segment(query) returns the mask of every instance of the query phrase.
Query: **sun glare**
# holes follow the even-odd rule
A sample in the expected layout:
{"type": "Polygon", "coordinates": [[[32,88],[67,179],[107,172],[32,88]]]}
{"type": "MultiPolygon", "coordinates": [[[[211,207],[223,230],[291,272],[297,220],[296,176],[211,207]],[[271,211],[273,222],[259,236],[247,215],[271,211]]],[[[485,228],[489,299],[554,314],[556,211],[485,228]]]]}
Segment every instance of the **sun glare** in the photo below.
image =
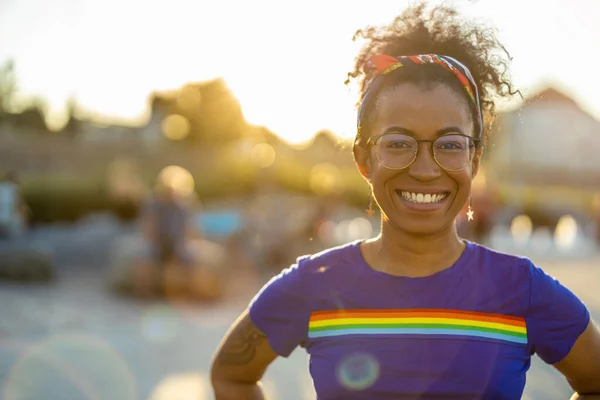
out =
{"type": "MultiPolygon", "coordinates": [[[[372,24],[387,23],[407,5],[408,0],[382,0],[377,7],[364,7],[363,2],[326,2],[311,0],[288,7],[272,0],[236,1],[232,12],[232,2],[215,3],[207,7],[198,2],[178,2],[176,7],[163,1],[147,2],[136,0],[120,6],[116,15],[111,1],[80,0],[87,5],[78,17],[59,22],[15,12],[24,9],[20,2],[14,2],[12,15],[22,15],[10,24],[0,19],[7,45],[0,50],[0,60],[15,57],[20,89],[26,95],[39,95],[46,99],[51,112],[62,112],[65,100],[73,95],[84,110],[112,119],[143,123],[147,96],[150,92],[182,87],[187,82],[197,82],[223,77],[241,104],[244,115],[249,123],[267,127],[291,144],[306,142],[319,130],[328,129],[345,139],[354,136],[355,94],[342,84],[360,44],[350,40],[356,29],[372,24]],[[40,37],[40,41],[27,41],[27,37],[40,37]],[[223,26],[235,27],[235,31],[223,30],[223,26]],[[108,19],[112,29],[103,29],[108,19]],[[136,18],[141,9],[145,18],[136,18]],[[48,59],[61,61],[48,64],[48,59]],[[48,53],[50,46],[55,53],[48,53]]],[[[593,21],[600,8],[590,3],[565,8],[559,1],[548,5],[539,1],[474,2],[467,0],[451,0],[466,12],[493,23],[514,58],[512,71],[517,88],[527,91],[527,87],[543,79],[559,80],[581,100],[582,105],[599,115],[596,95],[600,87],[585,78],[594,74],[595,62],[577,66],[579,73],[573,73],[571,64],[539,63],[544,54],[566,52],[584,53],[590,46],[589,40],[573,41],[573,37],[589,38],[598,36],[593,25],[577,23],[582,19],[593,21]],[[532,29],[547,38],[532,49],[531,42],[521,40],[532,29]],[[542,3],[545,14],[531,25],[529,15],[539,12],[542,3]],[[559,22],[568,34],[554,28],[559,22]],[[521,13],[512,12],[517,4],[523,9],[521,13]]],[[[178,101],[183,108],[198,106],[202,100],[195,93],[184,93],[178,101]]],[[[48,119],[53,125],[60,124],[62,118],[53,115],[48,119]]],[[[29,0],[30,7],[46,5],[42,0],[29,0]]],[[[67,5],[63,2],[57,13],[67,15],[67,5]]],[[[184,130],[177,130],[176,138],[184,130]]]]}

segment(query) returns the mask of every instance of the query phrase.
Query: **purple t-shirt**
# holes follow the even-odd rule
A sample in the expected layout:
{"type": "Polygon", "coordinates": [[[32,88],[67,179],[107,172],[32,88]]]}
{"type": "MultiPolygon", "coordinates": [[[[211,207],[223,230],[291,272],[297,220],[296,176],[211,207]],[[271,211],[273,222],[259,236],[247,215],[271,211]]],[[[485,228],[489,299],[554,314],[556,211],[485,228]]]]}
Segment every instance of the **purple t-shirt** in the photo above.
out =
{"type": "Polygon", "coordinates": [[[297,262],[267,283],[250,304],[250,316],[255,325],[264,332],[275,352],[286,358],[298,346],[304,347],[310,357],[310,369],[318,399],[383,399],[388,398],[451,399],[520,399],[525,385],[525,376],[534,353],[551,365],[564,358],[589,323],[590,315],[583,303],[570,291],[525,258],[500,253],[468,241],[462,257],[451,267],[428,277],[416,278],[400,277],[373,270],[363,258],[358,241],[311,256],[301,257],[297,262]]]}

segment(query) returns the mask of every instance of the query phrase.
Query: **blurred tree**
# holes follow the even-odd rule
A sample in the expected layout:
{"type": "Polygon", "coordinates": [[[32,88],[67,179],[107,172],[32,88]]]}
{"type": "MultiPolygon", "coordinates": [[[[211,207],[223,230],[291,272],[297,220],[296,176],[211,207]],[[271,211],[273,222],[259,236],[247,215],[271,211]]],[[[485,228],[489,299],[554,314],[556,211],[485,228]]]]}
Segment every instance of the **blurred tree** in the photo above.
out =
{"type": "Polygon", "coordinates": [[[77,101],[72,97],[67,100],[66,107],[67,122],[61,131],[69,138],[74,138],[80,133],[81,129],[81,121],[77,117],[77,101]]]}
{"type": "Polygon", "coordinates": [[[175,93],[154,94],[152,100],[152,113],[162,113],[161,119],[174,114],[184,117],[190,123],[190,131],[184,141],[210,146],[220,146],[242,137],[249,128],[243,116],[240,104],[221,78],[212,81],[200,83],[191,83],[183,87],[175,93]]]}
{"type": "Polygon", "coordinates": [[[317,132],[314,136],[312,140],[312,144],[318,146],[325,146],[330,147],[334,149],[341,146],[341,141],[331,130],[324,129],[317,132]]]}
{"type": "Polygon", "coordinates": [[[5,114],[11,111],[14,106],[14,99],[17,88],[17,83],[16,78],[14,60],[9,60],[0,66],[0,120],[2,120],[5,114]]]}
{"type": "Polygon", "coordinates": [[[24,130],[22,131],[37,134],[44,134],[48,132],[47,126],[45,120],[40,104],[36,102],[34,105],[30,105],[18,114],[12,114],[6,113],[4,117],[9,117],[12,124],[16,127],[24,130]]]}
{"type": "Polygon", "coordinates": [[[12,125],[20,127],[25,129],[25,131],[39,133],[48,131],[44,116],[44,111],[46,104],[42,98],[36,97],[30,99],[25,103],[21,102],[17,104],[16,96],[18,89],[15,65],[14,60],[9,60],[0,65],[0,121],[9,121],[12,125]]]}
{"type": "Polygon", "coordinates": [[[327,161],[331,162],[339,157],[340,154],[349,154],[349,152],[343,152],[343,143],[331,130],[319,130],[314,136],[310,145],[302,152],[306,155],[309,156],[312,161],[316,161],[323,162],[327,161]]]}
{"type": "Polygon", "coordinates": [[[240,104],[233,94],[222,79],[218,79],[211,82],[205,83],[201,89],[202,97],[202,104],[196,120],[198,132],[198,138],[200,142],[213,145],[222,145],[241,138],[244,132],[248,127],[243,115],[240,104]]]}

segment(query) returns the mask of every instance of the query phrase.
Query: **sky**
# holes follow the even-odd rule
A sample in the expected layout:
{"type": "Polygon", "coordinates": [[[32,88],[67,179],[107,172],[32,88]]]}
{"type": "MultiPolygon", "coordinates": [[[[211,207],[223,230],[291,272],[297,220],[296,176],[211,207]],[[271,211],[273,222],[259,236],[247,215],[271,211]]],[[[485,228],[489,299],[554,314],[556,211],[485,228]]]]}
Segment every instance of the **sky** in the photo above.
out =
{"type": "MultiPolygon", "coordinates": [[[[40,96],[48,102],[50,123],[59,123],[64,113],[64,103],[71,96],[88,112],[133,123],[143,122],[149,92],[176,88],[186,83],[223,77],[241,104],[246,119],[251,123],[266,126],[290,142],[303,142],[322,129],[328,129],[340,136],[349,138],[355,134],[355,88],[345,86],[344,81],[360,44],[351,40],[356,29],[390,22],[409,2],[405,0],[305,0],[301,1],[253,0],[52,0],[0,0],[0,60],[15,59],[21,96],[40,96]]],[[[513,57],[512,74],[517,87],[527,93],[551,83],[576,99],[584,109],[600,119],[600,52],[600,2],[578,0],[448,0],[473,17],[493,25],[513,57]]]]}

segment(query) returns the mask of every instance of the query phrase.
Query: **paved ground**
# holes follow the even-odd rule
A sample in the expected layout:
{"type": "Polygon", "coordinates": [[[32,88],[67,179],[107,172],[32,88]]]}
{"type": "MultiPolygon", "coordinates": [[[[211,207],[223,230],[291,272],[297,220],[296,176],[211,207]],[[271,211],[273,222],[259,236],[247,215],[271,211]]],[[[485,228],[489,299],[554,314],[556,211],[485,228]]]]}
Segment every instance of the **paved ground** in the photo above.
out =
{"type": "MultiPolygon", "coordinates": [[[[250,292],[222,304],[191,307],[167,302],[141,302],[113,297],[106,289],[106,247],[115,234],[111,224],[94,224],[94,229],[87,228],[88,235],[81,235],[75,230],[57,227],[36,234],[58,252],[59,279],[48,285],[22,285],[11,283],[0,283],[0,394],[0,400],[26,400],[33,399],[56,400],[103,399],[199,400],[212,398],[207,377],[210,358],[218,342],[230,323],[244,306],[250,292]]],[[[558,260],[540,260],[540,264],[570,287],[590,305],[596,318],[600,320],[600,297],[597,292],[600,281],[600,258],[573,260],[564,257],[558,260]]],[[[300,349],[288,359],[277,360],[266,376],[265,385],[272,399],[296,400],[315,399],[307,372],[307,359],[300,349]]],[[[526,395],[527,399],[567,399],[571,392],[559,375],[536,359],[529,375],[526,395]]]]}

